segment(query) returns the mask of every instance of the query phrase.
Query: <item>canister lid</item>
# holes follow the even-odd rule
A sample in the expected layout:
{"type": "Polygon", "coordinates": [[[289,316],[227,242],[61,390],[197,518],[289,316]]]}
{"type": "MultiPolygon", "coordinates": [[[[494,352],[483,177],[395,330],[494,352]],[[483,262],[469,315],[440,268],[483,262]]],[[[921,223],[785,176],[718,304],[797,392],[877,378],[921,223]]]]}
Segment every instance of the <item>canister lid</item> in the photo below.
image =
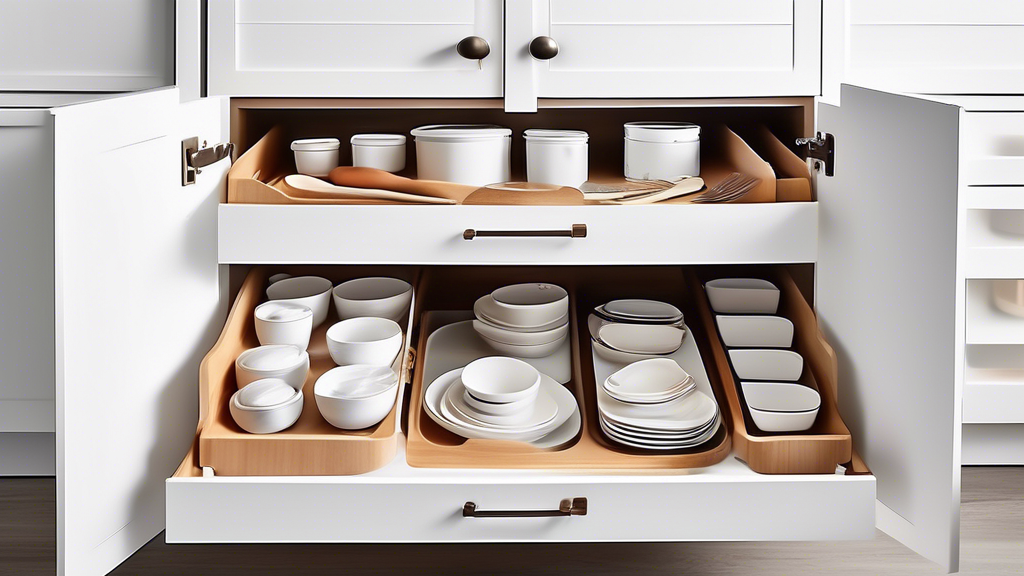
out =
{"type": "Polygon", "coordinates": [[[336,138],[312,138],[310,139],[304,139],[296,140],[291,143],[291,150],[296,151],[326,151],[340,149],[340,141],[336,138]]]}
{"type": "Polygon", "coordinates": [[[406,144],[406,136],[399,134],[357,134],[352,136],[350,142],[352,145],[367,146],[401,146],[406,144]]]}
{"type": "Polygon", "coordinates": [[[586,131],[572,130],[544,129],[528,129],[524,131],[524,137],[526,140],[537,141],[567,143],[586,143],[590,137],[586,131]]]}
{"type": "Polygon", "coordinates": [[[495,125],[479,124],[468,124],[458,125],[452,124],[450,125],[431,125],[418,127],[411,131],[411,135],[418,140],[446,142],[461,141],[488,140],[506,137],[510,138],[512,132],[510,128],[495,125]]]}
{"type": "Polygon", "coordinates": [[[700,141],[700,126],[695,124],[682,122],[632,122],[624,124],[625,135],[627,139],[646,142],[687,142],[700,141]]]}

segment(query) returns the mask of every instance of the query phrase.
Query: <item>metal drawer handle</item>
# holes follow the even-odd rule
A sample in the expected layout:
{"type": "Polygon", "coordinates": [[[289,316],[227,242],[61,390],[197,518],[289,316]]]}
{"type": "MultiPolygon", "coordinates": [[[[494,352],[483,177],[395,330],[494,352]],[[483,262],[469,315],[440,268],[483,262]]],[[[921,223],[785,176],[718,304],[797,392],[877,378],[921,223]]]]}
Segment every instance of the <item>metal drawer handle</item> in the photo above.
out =
{"type": "Polygon", "coordinates": [[[466,229],[463,234],[464,240],[472,240],[478,237],[515,237],[519,238],[524,237],[551,237],[584,238],[587,236],[587,224],[573,224],[570,229],[566,230],[483,230],[466,229]]]}
{"type": "Polygon", "coordinates": [[[477,505],[472,502],[465,502],[463,509],[463,517],[487,518],[532,517],[557,517],[582,516],[587,514],[587,498],[586,497],[561,499],[557,510],[497,510],[483,511],[477,510],[477,505]]]}

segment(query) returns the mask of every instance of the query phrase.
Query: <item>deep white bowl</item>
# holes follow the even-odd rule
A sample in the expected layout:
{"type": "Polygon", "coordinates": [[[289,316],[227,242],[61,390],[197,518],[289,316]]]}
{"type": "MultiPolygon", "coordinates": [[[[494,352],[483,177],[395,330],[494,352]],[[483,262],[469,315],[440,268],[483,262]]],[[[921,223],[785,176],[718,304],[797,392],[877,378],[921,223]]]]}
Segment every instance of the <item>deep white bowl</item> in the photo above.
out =
{"type": "Polygon", "coordinates": [[[498,356],[492,356],[479,359],[469,363],[465,368],[461,376],[463,385],[470,394],[480,400],[497,403],[508,403],[528,399],[535,399],[539,391],[541,377],[537,369],[524,361],[513,358],[498,356]]]}
{"type": "Polygon", "coordinates": [[[816,390],[798,383],[782,382],[741,382],[744,398],[756,426],[764,432],[782,432],[806,430],[813,425],[821,403],[820,395],[816,390]]]}
{"type": "Polygon", "coordinates": [[[602,321],[601,325],[597,331],[600,340],[610,347],[621,351],[639,354],[670,354],[678,350],[686,333],[681,326],[658,324],[645,324],[623,323],[602,321]]]}
{"type": "Polygon", "coordinates": [[[557,328],[569,321],[568,309],[560,316],[542,324],[530,325],[512,324],[507,321],[507,316],[494,301],[489,293],[477,299],[473,308],[476,318],[498,327],[517,332],[543,332],[557,328]]]}
{"type": "Polygon", "coordinates": [[[493,349],[505,355],[520,358],[543,358],[554,354],[563,344],[568,336],[566,333],[562,338],[545,344],[537,345],[514,345],[496,341],[482,335],[483,340],[493,349]]]}
{"type": "Polygon", "coordinates": [[[401,321],[408,310],[412,297],[412,285],[402,279],[386,277],[368,277],[346,281],[334,288],[333,298],[336,311],[341,320],[359,317],[378,317],[401,321]]]}
{"type": "Polygon", "coordinates": [[[779,302],[780,292],[776,286],[767,280],[752,278],[722,278],[709,281],[704,285],[712,307],[716,313],[725,314],[776,314],[779,302]]]}
{"type": "Polygon", "coordinates": [[[296,391],[289,399],[284,402],[267,406],[253,407],[242,405],[239,401],[239,397],[245,390],[238,390],[233,394],[229,403],[229,410],[235,422],[245,431],[256,434],[267,434],[279,432],[288,428],[295,424],[302,412],[304,398],[301,391],[296,391]]]}
{"type": "Polygon", "coordinates": [[[568,333],[568,322],[550,330],[535,332],[520,332],[499,326],[485,320],[477,319],[473,321],[473,329],[482,337],[501,343],[519,346],[538,346],[558,341],[563,340],[568,333]]]}
{"type": "Polygon", "coordinates": [[[307,349],[313,325],[313,312],[308,306],[272,300],[257,306],[254,312],[254,320],[257,337],[261,345],[284,344],[292,345],[303,349],[307,349]]]}
{"type": "Polygon", "coordinates": [[[300,276],[281,280],[270,285],[266,291],[269,300],[280,300],[309,307],[313,312],[313,329],[325,322],[330,306],[331,292],[334,284],[328,279],[314,276],[300,276]]]}
{"type": "Polygon", "coordinates": [[[729,349],[730,360],[736,373],[741,380],[794,381],[799,379],[802,374],[804,363],[801,355],[790,350],[774,349],[729,349]]]}
{"type": "Polygon", "coordinates": [[[505,325],[531,327],[540,326],[557,320],[568,312],[568,294],[562,287],[548,283],[522,283],[506,286],[495,290],[490,294],[494,304],[493,310],[494,318],[505,325]]]}
{"type": "Polygon", "coordinates": [[[717,315],[716,320],[719,331],[726,346],[735,347],[789,348],[792,344],[794,333],[794,325],[789,319],[777,316],[745,316],[717,315]]]}
{"type": "Polygon", "coordinates": [[[323,417],[333,426],[341,429],[352,430],[364,429],[377,424],[389,414],[395,404],[398,388],[398,378],[391,369],[378,366],[358,365],[350,365],[331,369],[318,378],[314,386],[314,394],[318,409],[323,417]],[[391,376],[387,377],[383,370],[390,372],[391,376]]]}
{"type": "Polygon", "coordinates": [[[301,390],[308,374],[310,364],[309,355],[305,350],[292,345],[268,345],[246,350],[239,355],[235,362],[236,384],[239,389],[255,381],[270,378],[280,378],[297,390],[301,390]]]}
{"type": "Polygon", "coordinates": [[[327,330],[326,337],[329,351],[334,362],[340,366],[363,364],[382,366],[390,366],[400,351],[403,339],[401,328],[395,321],[384,318],[372,317],[360,317],[344,320],[333,325],[327,330]]]}

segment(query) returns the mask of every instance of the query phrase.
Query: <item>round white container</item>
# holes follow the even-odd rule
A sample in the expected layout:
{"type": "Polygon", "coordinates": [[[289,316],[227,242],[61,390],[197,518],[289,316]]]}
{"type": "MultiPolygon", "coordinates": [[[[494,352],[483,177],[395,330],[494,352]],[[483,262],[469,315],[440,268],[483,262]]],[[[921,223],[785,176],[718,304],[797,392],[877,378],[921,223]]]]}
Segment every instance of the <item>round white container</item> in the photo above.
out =
{"type": "Polygon", "coordinates": [[[510,181],[510,170],[511,129],[492,125],[431,125],[414,128],[411,133],[415,139],[418,179],[445,181],[477,186],[510,181]]]}
{"type": "Polygon", "coordinates": [[[359,134],[352,136],[350,141],[352,148],[352,165],[358,167],[370,167],[394,173],[404,169],[406,161],[406,136],[397,134],[359,134]]]}
{"type": "Polygon", "coordinates": [[[295,154],[296,169],[299,173],[316,177],[326,177],[331,170],[339,165],[340,141],[336,138],[316,138],[296,140],[291,143],[291,149],[295,154]]]}
{"type": "Polygon", "coordinates": [[[658,179],[671,181],[689,176],[698,176],[700,172],[700,127],[696,124],[676,122],[633,122],[624,124],[625,138],[625,152],[624,171],[626,178],[640,180],[658,179]]]}
{"type": "Polygon", "coordinates": [[[565,130],[528,129],[524,133],[526,144],[527,178],[528,182],[544,183],[577,188],[588,180],[588,135],[585,131],[565,130]]]}

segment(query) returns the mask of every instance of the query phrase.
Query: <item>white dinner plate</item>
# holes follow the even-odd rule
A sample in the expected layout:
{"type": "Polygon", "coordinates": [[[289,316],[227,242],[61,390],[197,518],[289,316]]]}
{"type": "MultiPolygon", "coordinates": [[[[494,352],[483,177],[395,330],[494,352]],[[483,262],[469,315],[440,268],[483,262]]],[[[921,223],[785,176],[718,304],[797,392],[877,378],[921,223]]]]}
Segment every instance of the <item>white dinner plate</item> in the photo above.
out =
{"type": "Polygon", "coordinates": [[[703,434],[715,423],[715,419],[720,418],[720,413],[716,413],[715,418],[706,423],[702,426],[691,430],[680,432],[669,432],[657,430],[653,430],[639,429],[621,425],[609,420],[602,419],[602,423],[608,428],[618,434],[638,440],[679,441],[683,441],[690,440],[703,434]]]}
{"type": "Polygon", "coordinates": [[[693,440],[682,442],[663,442],[648,440],[636,440],[617,434],[610,430],[602,423],[602,430],[609,439],[626,446],[637,448],[653,450],[676,450],[696,447],[706,442],[715,436],[720,425],[720,420],[716,420],[713,427],[700,436],[693,440]]]}
{"type": "Polygon", "coordinates": [[[629,396],[621,396],[612,388],[608,388],[606,380],[605,392],[614,399],[628,404],[643,405],[657,404],[669,402],[675,400],[696,390],[696,384],[691,379],[687,385],[681,386],[672,392],[664,395],[643,397],[629,396]]]}
{"type": "Polygon", "coordinates": [[[529,443],[535,447],[543,449],[552,449],[561,446],[574,439],[580,431],[582,424],[582,418],[578,405],[570,417],[560,426],[548,434],[529,443]]]}
{"type": "Polygon", "coordinates": [[[651,320],[679,320],[683,318],[682,312],[675,306],[665,302],[643,299],[621,299],[608,302],[599,307],[608,316],[626,319],[651,320]]]}
{"type": "Polygon", "coordinates": [[[717,405],[714,400],[701,391],[696,390],[690,394],[667,403],[648,405],[634,405],[621,402],[609,396],[603,387],[597,387],[598,407],[603,417],[620,424],[645,428],[679,431],[690,430],[701,427],[712,418],[717,410],[717,405]]]}

